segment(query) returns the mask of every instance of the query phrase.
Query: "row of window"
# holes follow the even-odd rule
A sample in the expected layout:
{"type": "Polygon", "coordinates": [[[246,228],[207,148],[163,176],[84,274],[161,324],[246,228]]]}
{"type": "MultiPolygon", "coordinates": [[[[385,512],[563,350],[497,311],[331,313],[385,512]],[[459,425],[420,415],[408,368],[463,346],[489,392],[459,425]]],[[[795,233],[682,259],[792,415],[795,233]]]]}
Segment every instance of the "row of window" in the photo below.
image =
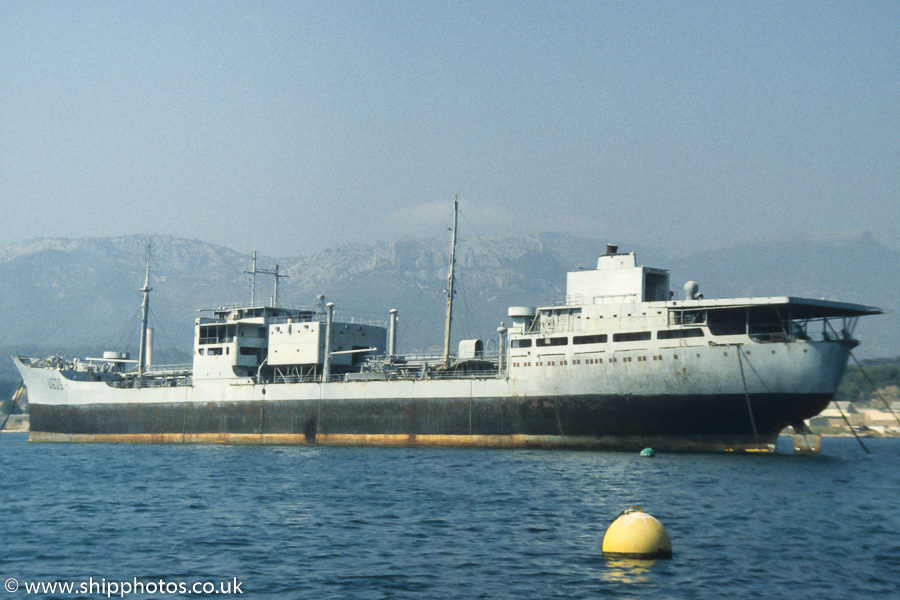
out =
{"type": "MultiPolygon", "coordinates": [[[[253,356],[258,358],[261,358],[263,354],[263,348],[245,347],[242,346],[238,348],[240,356],[253,356]]],[[[223,355],[223,347],[209,347],[207,348],[198,348],[198,355],[219,356],[223,355]]],[[[224,354],[229,355],[230,353],[230,346],[224,346],[224,354]]]]}
{"type": "Polygon", "coordinates": [[[218,325],[201,325],[199,333],[199,344],[204,345],[230,343],[233,342],[237,330],[235,324],[224,325],[223,323],[218,325]]]}
{"type": "MultiPolygon", "coordinates": [[[[513,362],[512,367],[519,367],[564,366],[568,366],[569,360],[562,360],[556,359],[554,360],[542,360],[522,362],[513,362]]],[[[619,359],[616,357],[605,358],[600,358],[574,359],[570,362],[574,365],[587,364],[603,364],[605,360],[608,363],[616,363],[619,359]]],[[[644,356],[639,356],[635,357],[629,356],[621,357],[621,362],[632,362],[636,358],[638,362],[644,362],[648,361],[648,357],[644,356]]],[[[651,355],[652,361],[663,361],[662,355],[651,355]]],[[[677,354],[672,357],[676,360],[679,358],[677,354]]]]}
{"type": "MultiPolygon", "coordinates": [[[[666,340],[699,337],[705,336],[702,328],[687,328],[689,329],[665,330],[657,331],[657,339],[666,340]]],[[[613,342],[623,342],[646,341],[652,339],[652,331],[626,332],[613,334],[613,342]]],[[[592,335],[572,336],[572,343],[576,345],[591,344],[600,344],[607,343],[608,339],[607,334],[596,334],[592,335]]],[[[534,345],[540,347],[568,345],[570,339],[566,336],[540,338],[534,339],[534,345]]],[[[515,339],[511,340],[511,348],[525,348],[532,347],[532,338],[515,339]]]]}
{"type": "MultiPolygon", "coordinates": [[[[656,361],[660,361],[664,360],[663,355],[652,355],[648,358],[647,356],[632,356],[610,357],[602,358],[598,357],[592,358],[578,358],[571,360],[571,365],[591,364],[616,363],[620,361],[629,363],[635,361],[639,362],[656,361]]],[[[542,357],[536,357],[539,360],[523,362],[511,362],[511,367],[565,366],[569,364],[568,360],[554,357],[553,360],[542,359],[542,357]]],[[[674,360],[679,360],[679,354],[674,354],[670,357],[674,360]]],[[[729,356],[729,351],[723,350],[723,356],[729,356]]],[[[751,350],[744,350],[747,355],[751,354],[751,350]]],[[[697,352],[696,357],[701,359],[701,354],[697,352]]],[[[804,348],[803,352],[808,354],[808,349],[804,348]]],[[[687,358],[691,358],[693,355],[683,355],[687,358]]],[[[775,355],[775,349],[770,352],[775,355]]]]}
{"type": "MultiPolygon", "coordinates": [[[[205,354],[209,356],[221,356],[223,353],[223,347],[211,347],[209,348],[199,348],[197,353],[201,356],[205,354]]],[[[226,346],[225,350],[225,354],[230,354],[230,348],[226,346]]]]}
{"type": "Polygon", "coordinates": [[[266,329],[263,327],[241,324],[239,328],[236,324],[212,324],[210,325],[201,325],[199,329],[199,344],[204,345],[232,343],[235,337],[252,338],[266,338],[266,329]]]}

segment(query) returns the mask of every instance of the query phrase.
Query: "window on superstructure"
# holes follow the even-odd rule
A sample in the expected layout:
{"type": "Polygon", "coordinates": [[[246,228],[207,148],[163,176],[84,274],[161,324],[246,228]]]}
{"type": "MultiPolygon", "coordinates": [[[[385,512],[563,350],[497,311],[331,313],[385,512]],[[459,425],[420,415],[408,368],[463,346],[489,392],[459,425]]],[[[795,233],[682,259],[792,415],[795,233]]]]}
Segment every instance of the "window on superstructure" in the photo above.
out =
{"type": "Polygon", "coordinates": [[[577,345],[580,344],[596,344],[607,343],[608,337],[606,334],[599,334],[595,335],[573,336],[573,343],[577,345]]]}
{"type": "Polygon", "coordinates": [[[199,345],[206,345],[211,344],[216,342],[216,330],[214,325],[212,326],[201,326],[199,332],[199,345]]]}
{"type": "Polygon", "coordinates": [[[568,337],[553,337],[551,338],[541,338],[537,339],[536,344],[538,346],[560,346],[568,344],[568,337]]]}
{"type": "Polygon", "coordinates": [[[645,301],[651,302],[654,301],[665,301],[669,299],[669,278],[667,274],[646,272],[645,277],[645,301]]]}
{"type": "Polygon", "coordinates": [[[666,339],[676,339],[698,337],[704,337],[704,331],[699,328],[687,328],[689,329],[669,330],[661,330],[657,332],[657,339],[663,340],[666,339]]]}
{"type": "Polygon", "coordinates": [[[259,338],[264,337],[264,329],[258,326],[252,325],[240,324],[238,330],[238,336],[248,338],[259,338]]]}
{"type": "Polygon", "coordinates": [[[705,323],[707,320],[707,310],[671,310],[669,313],[669,325],[688,325],[705,323]]]}
{"type": "Polygon", "coordinates": [[[708,314],[708,324],[710,332],[713,336],[736,335],[740,335],[746,333],[747,323],[747,309],[743,308],[737,308],[710,310],[708,314]]]}
{"type": "Polygon", "coordinates": [[[785,319],[786,315],[776,306],[761,306],[749,309],[748,319],[749,333],[753,335],[787,334],[791,329],[785,319]]]}
{"type": "Polygon", "coordinates": [[[512,339],[511,342],[511,348],[527,348],[532,346],[532,339],[512,339]]]}
{"type": "Polygon", "coordinates": [[[651,332],[647,331],[648,332],[628,332],[613,334],[613,342],[624,342],[643,341],[651,339],[651,332]]]}
{"type": "Polygon", "coordinates": [[[237,330],[235,324],[218,324],[214,325],[204,325],[200,327],[200,337],[199,344],[204,345],[229,343],[233,342],[237,330]]]}

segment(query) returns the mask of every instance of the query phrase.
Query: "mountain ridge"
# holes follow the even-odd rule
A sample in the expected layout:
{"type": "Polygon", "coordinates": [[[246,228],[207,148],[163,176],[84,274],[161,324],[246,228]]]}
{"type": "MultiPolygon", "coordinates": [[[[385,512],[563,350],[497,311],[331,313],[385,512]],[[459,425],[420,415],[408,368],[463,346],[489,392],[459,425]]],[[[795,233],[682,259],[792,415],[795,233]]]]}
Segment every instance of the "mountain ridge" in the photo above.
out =
{"type": "MultiPolygon", "coordinates": [[[[201,309],[250,299],[249,256],[223,246],[164,234],[83,238],[38,238],[0,247],[0,345],[81,346],[94,344],[129,349],[136,345],[136,320],[148,238],[152,239],[151,278],[151,306],[159,345],[190,350],[193,320],[201,309]]],[[[858,331],[864,343],[859,352],[867,356],[900,356],[900,342],[896,282],[900,280],[900,255],[865,232],[811,239],[800,236],[788,241],[741,243],[715,250],[696,250],[680,245],[666,248],[620,242],[621,251],[636,251],[639,264],[671,269],[671,288],[679,298],[682,282],[696,280],[707,297],[789,295],[831,299],[880,306],[892,314],[862,320],[858,331]]],[[[404,351],[436,349],[442,340],[449,240],[407,237],[388,242],[343,244],[296,257],[259,256],[258,265],[264,269],[279,264],[279,273],[288,276],[279,285],[279,301],[310,305],[321,292],[338,308],[385,319],[390,307],[401,310],[401,347],[404,351]]],[[[459,301],[454,322],[458,336],[492,338],[509,305],[534,305],[564,294],[566,271],[593,267],[606,242],[554,232],[538,234],[508,234],[489,238],[461,236],[457,253],[459,301]]],[[[257,301],[270,298],[271,277],[258,277],[257,301]]]]}

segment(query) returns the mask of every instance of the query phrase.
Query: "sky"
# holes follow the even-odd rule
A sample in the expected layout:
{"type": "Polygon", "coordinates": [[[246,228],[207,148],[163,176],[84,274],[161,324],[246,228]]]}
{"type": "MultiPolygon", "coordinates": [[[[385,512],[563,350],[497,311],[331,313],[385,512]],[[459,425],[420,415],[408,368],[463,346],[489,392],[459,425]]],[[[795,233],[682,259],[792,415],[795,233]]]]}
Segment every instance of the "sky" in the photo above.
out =
{"type": "Polygon", "coordinates": [[[882,2],[422,2],[53,2],[4,0],[0,13],[0,246],[34,238],[169,234],[277,256],[301,256],[335,245],[439,235],[447,230],[454,196],[459,196],[463,222],[481,236],[563,230],[604,242],[623,240],[694,249],[762,238],[869,230],[881,243],[900,250],[900,2],[882,2]]]}

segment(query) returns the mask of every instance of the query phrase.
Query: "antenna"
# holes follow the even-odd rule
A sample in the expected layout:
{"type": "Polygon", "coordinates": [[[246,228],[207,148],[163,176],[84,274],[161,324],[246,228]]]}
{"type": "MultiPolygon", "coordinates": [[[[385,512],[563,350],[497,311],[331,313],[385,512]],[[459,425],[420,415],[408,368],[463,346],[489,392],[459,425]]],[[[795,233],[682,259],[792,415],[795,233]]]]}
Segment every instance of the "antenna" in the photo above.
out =
{"type": "Polygon", "coordinates": [[[252,275],[251,306],[255,304],[256,274],[266,274],[273,275],[275,279],[272,301],[272,305],[274,306],[278,304],[278,283],[280,278],[287,278],[290,276],[279,274],[279,264],[275,265],[274,269],[257,269],[257,253],[254,249],[252,263],[252,271],[244,271],[244,273],[252,275]]]}
{"type": "Polygon", "coordinates": [[[280,278],[287,278],[290,276],[279,274],[279,266],[280,265],[276,264],[273,270],[263,269],[258,270],[259,273],[265,274],[269,274],[274,276],[274,285],[272,301],[272,306],[277,306],[278,302],[278,283],[280,278]]]}
{"type": "Polygon", "coordinates": [[[254,250],[252,256],[252,271],[242,271],[246,274],[252,274],[251,295],[251,300],[250,302],[251,306],[255,305],[256,276],[257,270],[256,266],[257,256],[257,252],[258,251],[254,250]]]}

